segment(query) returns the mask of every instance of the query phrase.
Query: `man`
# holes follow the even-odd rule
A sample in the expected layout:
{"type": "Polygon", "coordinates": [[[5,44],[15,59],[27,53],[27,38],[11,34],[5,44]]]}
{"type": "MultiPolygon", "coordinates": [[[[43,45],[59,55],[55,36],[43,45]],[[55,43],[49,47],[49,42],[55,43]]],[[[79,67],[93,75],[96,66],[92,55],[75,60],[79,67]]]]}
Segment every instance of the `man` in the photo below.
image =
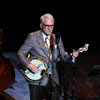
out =
{"type": "MultiPolygon", "coordinates": [[[[31,81],[27,81],[29,82],[30,95],[30,99],[33,100],[44,100],[42,99],[51,100],[60,100],[58,89],[59,81],[56,69],[56,64],[57,58],[60,54],[62,58],[62,60],[66,61],[68,59],[68,55],[69,54],[65,53],[63,45],[61,38],[61,37],[58,39],[56,39],[56,36],[52,33],[54,28],[54,22],[55,24],[54,17],[50,14],[45,14],[40,17],[40,27],[41,29],[35,32],[29,33],[29,34],[23,45],[21,47],[18,52],[18,55],[19,59],[23,65],[24,65],[25,69],[29,69],[32,73],[36,74],[38,72],[39,68],[39,65],[35,63],[37,62],[31,63],[29,59],[34,58],[41,58],[47,65],[47,73],[45,77],[39,81],[35,82],[31,81]],[[28,60],[28,54],[32,55],[31,56],[28,60]],[[60,40],[57,42],[55,41],[60,40]]],[[[78,53],[74,50],[72,54],[72,56],[73,58],[78,56],[78,53]]],[[[42,75],[44,72],[44,70],[41,71],[43,71],[42,75]]]]}

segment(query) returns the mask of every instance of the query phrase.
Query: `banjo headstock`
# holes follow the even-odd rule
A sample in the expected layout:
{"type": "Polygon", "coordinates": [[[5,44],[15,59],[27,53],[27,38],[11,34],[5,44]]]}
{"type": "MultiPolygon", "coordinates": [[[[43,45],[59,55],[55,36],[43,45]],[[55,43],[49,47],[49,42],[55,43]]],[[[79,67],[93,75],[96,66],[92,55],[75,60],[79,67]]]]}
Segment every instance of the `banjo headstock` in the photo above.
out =
{"type": "Polygon", "coordinates": [[[77,51],[78,53],[82,53],[83,51],[87,51],[89,46],[89,44],[87,42],[83,47],[78,49],[77,51]]]}

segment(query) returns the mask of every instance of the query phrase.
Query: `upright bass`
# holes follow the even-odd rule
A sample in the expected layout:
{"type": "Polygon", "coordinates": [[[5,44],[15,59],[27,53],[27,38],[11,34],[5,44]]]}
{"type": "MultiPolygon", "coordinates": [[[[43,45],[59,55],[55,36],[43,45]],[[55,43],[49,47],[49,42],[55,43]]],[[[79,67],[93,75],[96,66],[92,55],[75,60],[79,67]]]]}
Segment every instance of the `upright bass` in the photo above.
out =
{"type": "Polygon", "coordinates": [[[0,91],[2,91],[10,87],[14,81],[15,77],[15,72],[13,67],[8,58],[5,58],[2,53],[2,49],[3,37],[3,31],[4,30],[0,29],[0,91]]]}

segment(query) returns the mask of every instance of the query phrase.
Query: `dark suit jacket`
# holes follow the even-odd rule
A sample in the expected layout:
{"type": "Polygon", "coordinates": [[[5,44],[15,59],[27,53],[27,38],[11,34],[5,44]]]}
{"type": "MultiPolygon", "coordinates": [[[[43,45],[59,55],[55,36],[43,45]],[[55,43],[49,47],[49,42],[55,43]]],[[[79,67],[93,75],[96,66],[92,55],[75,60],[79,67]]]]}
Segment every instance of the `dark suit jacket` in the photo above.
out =
{"type": "MultiPolygon", "coordinates": [[[[23,45],[21,47],[18,52],[18,55],[19,59],[24,66],[27,67],[30,62],[26,59],[27,53],[28,53],[30,52],[32,57],[37,57],[42,59],[46,62],[50,61],[49,60],[48,53],[47,53],[45,45],[42,34],[41,32],[43,31],[39,30],[35,32],[33,32],[28,34],[28,36],[25,41],[23,45]]],[[[58,57],[58,53],[60,53],[57,51],[60,51],[61,56],[64,56],[65,54],[64,48],[63,45],[61,38],[58,45],[59,46],[59,50],[58,50],[56,46],[55,38],[55,34],[53,34],[54,40],[54,52],[53,59],[56,59],[58,57]]],[[[58,77],[55,64],[55,63],[53,64],[55,67],[55,68],[52,69],[51,79],[52,78],[58,85],[59,83],[58,77]]],[[[43,86],[44,85],[48,82],[43,82],[43,86]]],[[[43,80],[46,81],[48,80],[43,80]]]]}

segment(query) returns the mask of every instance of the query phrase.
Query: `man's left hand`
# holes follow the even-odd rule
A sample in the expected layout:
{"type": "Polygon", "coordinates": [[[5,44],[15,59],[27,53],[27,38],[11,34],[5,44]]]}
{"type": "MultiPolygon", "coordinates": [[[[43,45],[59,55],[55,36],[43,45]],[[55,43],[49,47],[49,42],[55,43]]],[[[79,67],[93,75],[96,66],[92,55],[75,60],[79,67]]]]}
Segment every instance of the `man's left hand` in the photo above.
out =
{"type": "Polygon", "coordinates": [[[73,58],[74,58],[78,57],[79,53],[74,49],[73,48],[72,57],[73,58]]]}

